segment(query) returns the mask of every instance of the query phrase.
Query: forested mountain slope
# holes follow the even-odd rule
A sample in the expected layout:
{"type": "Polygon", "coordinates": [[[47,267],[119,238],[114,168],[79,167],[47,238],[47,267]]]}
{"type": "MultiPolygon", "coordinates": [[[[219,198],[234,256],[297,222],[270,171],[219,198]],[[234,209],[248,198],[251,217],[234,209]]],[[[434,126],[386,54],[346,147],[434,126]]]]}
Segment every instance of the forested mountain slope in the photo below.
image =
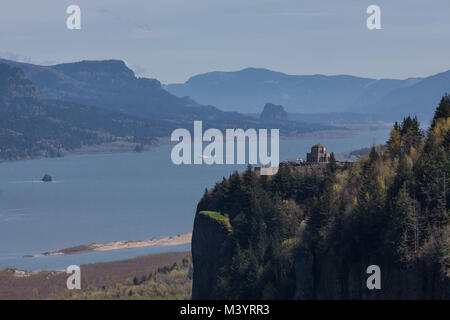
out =
{"type": "Polygon", "coordinates": [[[427,132],[422,132],[416,118],[406,117],[401,124],[394,124],[389,141],[384,148],[372,148],[369,154],[347,168],[338,166],[333,158],[326,167],[289,167],[283,164],[275,176],[261,176],[250,168],[242,174],[235,173],[206,192],[198,205],[193,234],[192,251],[194,267],[193,299],[450,299],[450,228],[448,223],[450,202],[450,161],[450,96],[444,96],[436,110],[432,123],[427,132]],[[365,283],[369,276],[365,271],[370,264],[381,268],[381,290],[369,290],[365,283]]]}
{"type": "Polygon", "coordinates": [[[86,146],[117,142],[133,145],[151,145],[157,137],[170,135],[170,129],[180,125],[175,122],[159,121],[139,118],[105,110],[62,101],[44,99],[31,81],[27,79],[22,71],[18,69],[5,64],[0,64],[0,161],[23,159],[44,156],[60,156],[69,151],[86,146]]]}

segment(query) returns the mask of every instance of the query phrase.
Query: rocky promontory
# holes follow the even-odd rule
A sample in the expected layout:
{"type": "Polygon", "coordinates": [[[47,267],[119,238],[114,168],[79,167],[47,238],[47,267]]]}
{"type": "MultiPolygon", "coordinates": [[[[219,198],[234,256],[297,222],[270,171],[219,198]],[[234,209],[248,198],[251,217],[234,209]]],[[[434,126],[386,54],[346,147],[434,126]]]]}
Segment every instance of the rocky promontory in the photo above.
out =
{"type": "Polygon", "coordinates": [[[193,262],[195,266],[193,276],[193,280],[192,299],[210,299],[221,268],[231,257],[231,250],[227,244],[232,230],[228,217],[213,211],[201,211],[196,214],[192,238],[192,252],[193,262]]]}

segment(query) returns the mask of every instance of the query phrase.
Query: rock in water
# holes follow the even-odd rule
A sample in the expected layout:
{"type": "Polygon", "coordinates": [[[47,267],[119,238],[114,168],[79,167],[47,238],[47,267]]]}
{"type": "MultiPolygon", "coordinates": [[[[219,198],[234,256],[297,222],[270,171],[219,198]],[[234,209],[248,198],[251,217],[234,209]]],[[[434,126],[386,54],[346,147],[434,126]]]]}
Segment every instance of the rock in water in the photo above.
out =
{"type": "Polygon", "coordinates": [[[52,180],[52,176],[51,176],[47,174],[46,173],[42,179],[43,182],[51,182],[52,180]]]}

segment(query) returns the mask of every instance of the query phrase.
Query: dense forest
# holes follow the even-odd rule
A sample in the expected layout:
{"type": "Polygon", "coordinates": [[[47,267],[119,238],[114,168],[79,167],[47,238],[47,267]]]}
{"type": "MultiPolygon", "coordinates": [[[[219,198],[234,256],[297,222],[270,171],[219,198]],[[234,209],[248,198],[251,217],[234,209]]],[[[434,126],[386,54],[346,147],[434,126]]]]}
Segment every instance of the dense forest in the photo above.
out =
{"type": "Polygon", "coordinates": [[[373,147],[368,154],[345,168],[338,164],[332,156],[327,166],[317,167],[310,166],[292,167],[282,163],[275,176],[261,176],[250,167],[241,174],[236,172],[206,191],[198,206],[194,226],[192,249],[194,268],[193,299],[216,299],[450,299],[450,269],[449,186],[450,96],[445,94],[436,110],[431,125],[426,132],[421,129],[417,118],[407,117],[400,123],[394,123],[388,142],[383,146],[373,147]],[[381,270],[381,290],[369,290],[366,286],[368,265],[378,265],[381,270]]]}

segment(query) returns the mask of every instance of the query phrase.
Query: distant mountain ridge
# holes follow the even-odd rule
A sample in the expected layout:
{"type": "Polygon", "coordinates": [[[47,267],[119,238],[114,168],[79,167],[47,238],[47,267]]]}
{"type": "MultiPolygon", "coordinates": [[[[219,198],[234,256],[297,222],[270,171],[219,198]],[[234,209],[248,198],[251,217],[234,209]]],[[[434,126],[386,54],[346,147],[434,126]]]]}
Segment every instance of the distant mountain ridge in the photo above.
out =
{"type": "Polygon", "coordinates": [[[229,128],[269,128],[279,128],[281,135],[294,135],[321,130],[346,130],[341,128],[316,123],[309,124],[298,121],[277,121],[269,123],[265,120],[234,112],[224,112],[215,107],[201,105],[189,98],[179,98],[164,90],[158,80],[136,77],[123,61],[114,60],[98,61],[84,61],[53,66],[39,66],[0,59],[0,160],[13,160],[46,156],[61,156],[69,151],[88,147],[121,143],[127,149],[143,150],[144,145],[152,145],[159,138],[168,139],[171,132],[177,128],[193,129],[193,120],[203,120],[203,129],[212,128],[224,129],[229,128]]]}
{"type": "Polygon", "coordinates": [[[137,78],[133,71],[126,66],[125,62],[117,60],[84,61],[60,64],[52,66],[43,66],[0,59],[0,63],[4,63],[21,69],[29,80],[33,83],[45,99],[63,101],[90,106],[100,107],[111,111],[156,120],[160,119],[166,121],[184,122],[196,120],[202,120],[212,127],[239,127],[243,128],[258,127],[258,122],[252,117],[234,112],[225,112],[211,105],[202,105],[188,97],[180,98],[166,91],[157,79],[137,78]]]}
{"type": "Polygon", "coordinates": [[[381,118],[387,120],[394,120],[409,114],[417,114],[421,119],[430,120],[435,106],[439,103],[439,99],[445,92],[450,91],[450,70],[431,76],[423,78],[409,78],[404,80],[388,79],[375,79],[344,75],[327,76],[323,75],[291,75],[260,68],[247,68],[233,72],[211,72],[194,76],[182,84],[171,84],[164,86],[169,92],[181,97],[188,96],[201,103],[214,105],[224,110],[246,113],[253,113],[259,111],[260,106],[268,102],[283,105],[288,113],[315,113],[354,112],[364,114],[376,114],[381,118]]]}
{"type": "Polygon", "coordinates": [[[0,62],[20,68],[25,74],[36,86],[45,98],[55,100],[61,100],[88,105],[96,106],[123,113],[149,117],[184,119],[194,118],[198,115],[208,112],[213,112],[215,108],[200,105],[189,99],[181,99],[171,94],[162,88],[160,82],[154,79],[140,78],[135,77],[134,72],[126,66],[124,62],[119,60],[85,61],[61,64],[53,66],[41,66],[1,59],[0,62]]]}
{"type": "Polygon", "coordinates": [[[51,157],[62,156],[68,152],[85,147],[96,145],[115,144],[115,147],[132,150],[136,146],[149,145],[154,143],[157,137],[169,135],[171,130],[179,124],[162,120],[143,119],[133,116],[59,100],[48,100],[42,97],[41,93],[19,68],[0,63],[0,161],[7,161],[43,157],[51,157]]]}

